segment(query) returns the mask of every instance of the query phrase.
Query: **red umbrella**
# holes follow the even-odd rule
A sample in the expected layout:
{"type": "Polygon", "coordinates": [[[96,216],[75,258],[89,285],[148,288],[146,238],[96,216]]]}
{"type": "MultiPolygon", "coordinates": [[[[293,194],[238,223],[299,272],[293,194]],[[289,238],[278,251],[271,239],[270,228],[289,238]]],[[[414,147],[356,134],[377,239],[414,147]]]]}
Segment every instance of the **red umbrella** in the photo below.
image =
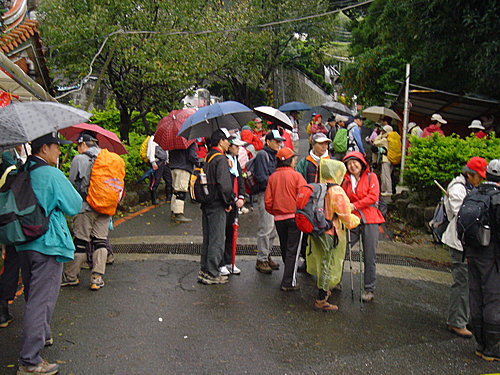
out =
{"type": "Polygon", "coordinates": [[[110,151],[116,153],[120,155],[128,153],[125,147],[116,134],[99,126],[95,124],[80,123],[80,124],[75,125],[59,130],[59,133],[65,137],[66,139],[76,143],[77,139],[79,135],[82,131],[87,130],[95,133],[99,144],[99,147],[108,149],[110,151]]]}
{"type": "Polygon", "coordinates": [[[196,112],[196,110],[192,108],[187,108],[189,109],[175,110],[171,111],[168,116],[161,119],[158,124],[154,138],[155,142],[161,146],[165,150],[186,149],[196,140],[188,140],[185,138],[177,135],[182,125],[187,118],[196,112]]]}
{"type": "MultiPolygon", "coordinates": [[[[232,270],[234,270],[235,262],[236,251],[237,243],[237,236],[239,224],[238,222],[238,218],[235,218],[233,224],[232,223],[233,229],[232,249],[232,270]]],[[[238,208],[233,208],[236,209],[238,208]]]]}

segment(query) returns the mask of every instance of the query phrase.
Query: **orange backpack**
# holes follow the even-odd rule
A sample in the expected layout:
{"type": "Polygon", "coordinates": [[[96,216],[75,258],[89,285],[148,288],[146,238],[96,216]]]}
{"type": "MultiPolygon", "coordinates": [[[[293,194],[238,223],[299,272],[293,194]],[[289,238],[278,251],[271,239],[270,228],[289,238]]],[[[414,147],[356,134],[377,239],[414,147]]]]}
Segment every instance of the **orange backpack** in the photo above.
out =
{"type": "Polygon", "coordinates": [[[93,164],[91,174],[87,198],[87,201],[92,208],[101,214],[114,215],[118,204],[123,194],[124,190],[125,164],[123,159],[116,153],[110,152],[106,149],[102,149],[97,156],[93,164]]]}

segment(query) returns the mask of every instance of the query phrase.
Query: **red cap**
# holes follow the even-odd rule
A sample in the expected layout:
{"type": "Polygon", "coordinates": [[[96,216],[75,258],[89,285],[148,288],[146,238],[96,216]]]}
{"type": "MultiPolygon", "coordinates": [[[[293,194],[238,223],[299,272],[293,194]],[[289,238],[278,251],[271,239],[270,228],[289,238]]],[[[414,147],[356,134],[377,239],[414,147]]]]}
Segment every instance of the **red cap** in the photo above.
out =
{"type": "Polygon", "coordinates": [[[481,176],[486,179],[486,169],[488,164],[486,160],[484,158],[478,157],[472,157],[467,163],[467,167],[468,167],[476,172],[481,176]]]}
{"type": "Polygon", "coordinates": [[[284,148],[279,149],[276,156],[278,159],[283,161],[292,157],[296,155],[291,149],[287,147],[282,147],[284,148]]]}
{"type": "Polygon", "coordinates": [[[318,121],[319,118],[322,117],[321,114],[317,114],[314,119],[314,121],[318,121]]]}

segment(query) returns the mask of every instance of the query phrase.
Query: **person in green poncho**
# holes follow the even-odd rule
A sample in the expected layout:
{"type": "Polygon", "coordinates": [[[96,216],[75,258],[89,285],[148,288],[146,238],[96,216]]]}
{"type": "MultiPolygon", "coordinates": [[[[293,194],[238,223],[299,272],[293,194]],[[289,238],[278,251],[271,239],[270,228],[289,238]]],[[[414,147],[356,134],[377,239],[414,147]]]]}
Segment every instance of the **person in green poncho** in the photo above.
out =
{"type": "Polygon", "coordinates": [[[333,218],[333,227],[322,235],[318,237],[309,236],[310,250],[307,255],[307,272],[317,277],[318,296],[314,304],[314,309],[322,311],[334,311],[338,310],[338,306],[328,303],[328,299],[331,293],[331,289],[337,285],[340,281],[342,272],[342,264],[345,256],[346,246],[346,229],[352,229],[358,226],[360,222],[358,217],[351,213],[350,204],[349,200],[340,185],[346,172],[346,167],[342,162],[328,159],[321,159],[320,166],[320,182],[336,184],[328,188],[325,200],[325,216],[328,220],[333,218]]]}

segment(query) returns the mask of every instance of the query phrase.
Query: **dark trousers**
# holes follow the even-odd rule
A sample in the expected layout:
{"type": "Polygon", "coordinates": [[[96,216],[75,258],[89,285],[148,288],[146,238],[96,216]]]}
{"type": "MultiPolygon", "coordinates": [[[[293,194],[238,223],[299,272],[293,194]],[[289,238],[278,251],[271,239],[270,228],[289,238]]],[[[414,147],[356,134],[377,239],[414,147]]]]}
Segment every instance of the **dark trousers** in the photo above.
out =
{"type": "Polygon", "coordinates": [[[155,193],[160,183],[162,178],[163,178],[166,184],[166,196],[170,196],[172,193],[172,176],[170,168],[166,161],[161,161],[157,163],[158,168],[153,174],[151,179],[150,190],[155,193]]]}
{"type": "Polygon", "coordinates": [[[15,296],[17,289],[19,279],[20,261],[19,256],[14,246],[6,246],[6,252],[3,269],[0,278],[0,300],[13,300],[15,296]]]}
{"type": "Polygon", "coordinates": [[[364,290],[368,292],[374,292],[376,281],[376,250],[378,245],[379,233],[379,224],[361,224],[350,231],[350,249],[359,241],[360,235],[362,239],[364,270],[364,290]]]}
{"type": "Polygon", "coordinates": [[[293,275],[300,237],[300,232],[296,225],[295,218],[285,220],[275,221],[276,228],[279,238],[282,257],[284,264],[284,271],[281,286],[284,287],[291,287],[292,285],[293,275]]]}
{"type": "Polygon", "coordinates": [[[202,207],[202,218],[203,240],[201,252],[201,271],[209,274],[214,277],[219,276],[219,271],[218,269],[223,257],[225,240],[226,214],[224,207],[220,206],[215,207],[202,207]]]}
{"type": "Polygon", "coordinates": [[[233,209],[228,213],[226,213],[225,237],[225,246],[224,251],[223,258],[221,262],[220,267],[230,264],[232,264],[232,251],[234,232],[233,224],[236,217],[238,217],[238,210],[234,204],[233,209]]]}
{"type": "Polygon", "coordinates": [[[40,356],[40,353],[44,346],[47,339],[51,338],[50,323],[59,292],[63,265],[56,260],[56,256],[50,256],[34,251],[27,250],[19,252],[24,288],[25,302],[26,300],[23,322],[20,340],[21,345],[20,356],[20,364],[27,366],[31,366],[39,364],[42,360],[40,356]]]}
{"type": "Polygon", "coordinates": [[[495,263],[493,254],[489,257],[467,257],[468,269],[470,317],[473,332],[478,340],[481,345],[481,333],[492,332],[500,333],[500,273],[495,263]]]}

